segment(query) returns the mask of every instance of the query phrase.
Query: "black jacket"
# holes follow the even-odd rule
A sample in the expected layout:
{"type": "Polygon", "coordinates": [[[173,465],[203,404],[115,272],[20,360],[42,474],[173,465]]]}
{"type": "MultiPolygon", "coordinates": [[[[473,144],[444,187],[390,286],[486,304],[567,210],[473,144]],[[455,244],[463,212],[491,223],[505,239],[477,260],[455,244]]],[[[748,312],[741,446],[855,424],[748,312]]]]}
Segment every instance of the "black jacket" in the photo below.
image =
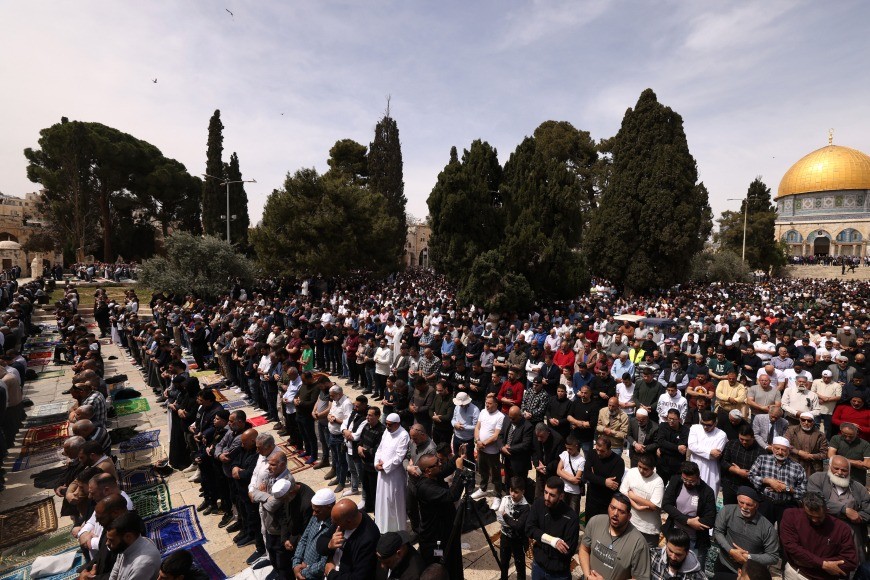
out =
{"type": "Polygon", "coordinates": [[[546,467],[547,472],[545,476],[555,476],[559,461],[559,456],[565,448],[562,436],[553,429],[549,428],[550,434],[546,441],[542,443],[535,437],[532,441],[533,445],[532,454],[532,465],[533,469],[537,468],[539,462],[542,462],[546,467]]]}
{"type": "Polygon", "coordinates": [[[570,562],[573,554],[577,553],[579,540],[579,517],[563,500],[549,510],[544,504],[544,498],[536,498],[529,512],[526,524],[526,534],[536,541],[533,550],[535,563],[546,571],[552,574],[570,575],[570,562]],[[563,554],[549,545],[542,542],[542,534],[546,534],[562,539],[568,546],[567,554],[563,554]]]}
{"type": "MultiPolygon", "coordinates": [[[[418,551],[412,546],[405,544],[408,550],[404,557],[392,571],[389,580],[416,580],[420,578],[422,573],[426,567],[418,551]]],[[[377,580],[387,580],[387,571],[378,565],[376,577],[377,580]]]]}
{"type": "Polygon", "coordinates": [[[299,540],[313,513],[311,505],[311,501],[314,495],[314,491],[306,484],[300,483],[300,490],[292,500],[287,505],[288,517],[281,530],[281,537],[282,543],[288,540],[292,543],[294,547],[298,545],[299,540]]]}
{"type": "MultiPolygon", "coordinates": [[[[511,456],[504,456],[505,461],[510,463],[511,469],[514,473],[528,471],[531,467],[532,445],[534,438],[534,426],[528,421],[522,418],[520,423],[516,425],[510,446],[511,456]]],[[[502,446],[507,445],[509,431],[511,424],[511,419],[505,416],[499,437],[502,446]]]]}
{"type": "MultiPolygon", "coordinates": [[[[381,535],[374,521],[366,513],[361,513],[361,522],[350,537],[345,539],[340,562],[340,571],[333,571],[326,577],[330,580],[337,580],[342,579],[353,580],[374,577],[376,568],[376,546],[381,535]]],[[[317,551],[331,560],[335,551],[329,549],[328,545],[333,535],[337,531],[334,523],[317,541],[317,551]]]]}
{"type": "Polygon", "coordinates": [[[679,470],[680,465],[685,459],[685,453],[680,453],[678,448],[682,445],[688,446],[689,428],[687,425],[681,425],[680,429],[676,431],[670,428],[667,424],[663,424],[658,428],[656,441],[660,450],[659,465],[662,469],[674,474],[679,470]]]}
{"type": "MultiPolygon", "coordinates": [[[[667,484],[662,501],[662,509],[669,515],[663,526],[662,530],[666,538],[677,522],[684,525],[689,518],[677,509],[677,499],[683,488],[682,476],[678,474],[673,476],[667,484]]],[[[712,487],[700,480],[698,488],[699,494],[698,499],[697,514],[700,518],[701,523],[713,528],[715,524],[716,514],[716,501],[712,487]]],[[[710,545],[710,537],[707,532],[697,531],[696,536],[698,549],[707,549],[710,545]]]]}

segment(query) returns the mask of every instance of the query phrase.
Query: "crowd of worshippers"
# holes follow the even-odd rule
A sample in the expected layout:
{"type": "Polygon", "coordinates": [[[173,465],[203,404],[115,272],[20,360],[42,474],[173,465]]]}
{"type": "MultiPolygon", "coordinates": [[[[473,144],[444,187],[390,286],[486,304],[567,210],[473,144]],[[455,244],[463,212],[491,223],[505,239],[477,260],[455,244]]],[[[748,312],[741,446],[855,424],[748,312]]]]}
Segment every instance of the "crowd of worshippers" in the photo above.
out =
{"type": "MultiPolygon", "coordinates": [[[[32,323],[33,308],[37,301],[37,296],[44,288],[42,281],[34,281],[20,285],[15,278],[0,282],[0,462],[4,461],[8,454],[8,448],[13,447],[26,415],[26,408],[33,403],[24,396],[24,383],[34,377],[33,370],[29,376],[27,370],[27,362],[22,355],[22,350],[28,337],[40,331],[32,323]]],[[[0,491],[5,490],[5,469],[0,464],[0,491]]]]}
{"type": "Polygon", "coordinates": [[[575,553],[587,578],[701,577],[709,546],[718,545],[717,578],[760,577],[757,567],[783,566],[788,577],[828,578],[855,571],[865,562],[866,528],[870,507],[865,478],[870,456],[870,410],[866,406],[868,317],[857,297],[869,294],[865,282],[770,281],[750,286],[689,287],[634,302],[598,295],[523,316],[489,316],[478,309],[458,308],[437,276],[410,272],[383,283],[353,282],[314,297],[305,286],[272,283],[270,293],[238,289],[214,305],[186,296],[153,296],[154,321],[143,322],[127,307],[109,322],[171,414],[169,468],[186,469],[202,488],[201,513],[216,514],[240,546],[254,545],[251,563],[265,555],[283,577],[352,576],[373,571],[382,552],[371,548],[390,533],[399,533],[402,567],[443,562],[452,575],[461,573],[461,554],[451,524],[461,489],[454,472],[471,459],[477,468],[476,501],[489,496],[502,528],[500,552],[504,574],[513,558],[520,578],[525,576],[525,547],[534,539],[532,574],[549,578],[567,577],[575,553]],[[244,411],[227,412],[188,374],[184,351],[189,351],[200,369],[212,366],[252,405],[263,410],[289,446],[251,428],[244,411]],[[324,470],[328,487],[316,493],[295,481],[287,468],[288,454],[324,470]],[[312,516],[319,500],[335,503],[322,518],[297,517],[308,497],[312,516]],[[350,397],[333,377],[362,392],[350,397]],[[578,517],[582,511],[586,530],[581,541],[578,517]],[[720,490],[725,507],[715,510],[720,490]],[[645,316],[652,324],[625,319],[645,316]]]}

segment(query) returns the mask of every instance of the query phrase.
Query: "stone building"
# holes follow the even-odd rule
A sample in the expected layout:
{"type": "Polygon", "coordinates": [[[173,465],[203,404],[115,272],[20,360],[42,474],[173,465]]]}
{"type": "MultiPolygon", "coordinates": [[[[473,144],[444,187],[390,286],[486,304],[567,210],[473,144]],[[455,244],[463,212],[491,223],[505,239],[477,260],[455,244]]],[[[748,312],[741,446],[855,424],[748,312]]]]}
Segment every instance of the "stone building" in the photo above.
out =
{"type": "Polygon", "coordinates": [[[867,240],[870,236],[870,156],[849,147],[834,145],[829,134],[829,144],[803,157],[784,174],[774,201],[778,214],[776,222],[776,237],[787,244],[791,256],[868,256],[867,240]]]}
{"type": "Polygon", "coordinates": [[[46,227],[51,227],[39,216],[38,207],[40,196],[39,192],[29,192],[22,198],[8,195],[0,194],[0,269],[6,270],[16,265],[21,267],[23,276],[30,276],[32,263],[35,257],[45,268],[56,262],[62,262],[62,255],[58,254],[53,255],[30,253],[25,252],[22,248],[31,235],[40,232],[46,227]]]}
{"type": "Polygon", "coordinates": [[[429,255],[428,244],[431,233],[431,228],[425,223],[409,223],[406,236],[406,240],[404,256],[404,263],[406,267],[429,267],[429,255]]]}

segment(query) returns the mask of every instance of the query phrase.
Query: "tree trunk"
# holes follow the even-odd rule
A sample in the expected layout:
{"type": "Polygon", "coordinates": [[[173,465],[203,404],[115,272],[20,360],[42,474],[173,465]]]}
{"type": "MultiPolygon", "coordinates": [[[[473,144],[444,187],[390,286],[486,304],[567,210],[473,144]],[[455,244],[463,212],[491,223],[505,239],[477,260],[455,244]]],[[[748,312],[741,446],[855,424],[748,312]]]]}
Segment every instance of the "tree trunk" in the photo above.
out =
{"type": "Polygon", "coordinates": [[[109,197],[105,191],[101,193],[100,198],[101,223],[103,231],[103,262],[112,262],[111,247],[111,221],[109,197]]]}

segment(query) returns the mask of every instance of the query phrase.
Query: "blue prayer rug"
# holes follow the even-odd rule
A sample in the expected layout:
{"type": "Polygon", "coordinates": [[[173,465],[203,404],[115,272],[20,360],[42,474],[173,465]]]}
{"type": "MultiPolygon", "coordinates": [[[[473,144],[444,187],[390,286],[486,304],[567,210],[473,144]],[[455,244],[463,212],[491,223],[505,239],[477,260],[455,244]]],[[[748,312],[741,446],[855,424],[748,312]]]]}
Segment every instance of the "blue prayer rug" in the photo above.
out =
{"type": "Polygon", "coordinates": [[[206,541],[200,524],[198,520],[194,506],[185,506],[171,510],[167,513],[145,520],[146,534],[155,544],[162,554],[181,549],[187,549],[200,544],[206,541]]]}
{"type": "Polygon", "coordinates": [[[159,447],[159,439],[160,429],[139,433],[132,438],[119,444],[119,453],[132,453],[148,449],[159,447]]]}

